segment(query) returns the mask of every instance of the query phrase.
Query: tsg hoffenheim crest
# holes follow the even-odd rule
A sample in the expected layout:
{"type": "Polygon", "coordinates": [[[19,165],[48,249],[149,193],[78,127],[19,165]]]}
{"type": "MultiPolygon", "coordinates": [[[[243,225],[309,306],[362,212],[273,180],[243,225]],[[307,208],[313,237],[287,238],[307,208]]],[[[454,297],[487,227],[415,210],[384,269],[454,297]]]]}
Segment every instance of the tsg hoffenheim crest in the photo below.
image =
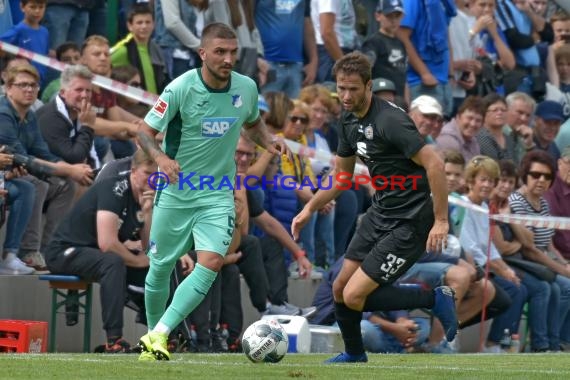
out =
{"type": "Polygon", "coordinates": [[[232,95],[232,104],[235,108],[239,108],[243,105],[241,95],[237,94],[239,95],[232,95]]]}

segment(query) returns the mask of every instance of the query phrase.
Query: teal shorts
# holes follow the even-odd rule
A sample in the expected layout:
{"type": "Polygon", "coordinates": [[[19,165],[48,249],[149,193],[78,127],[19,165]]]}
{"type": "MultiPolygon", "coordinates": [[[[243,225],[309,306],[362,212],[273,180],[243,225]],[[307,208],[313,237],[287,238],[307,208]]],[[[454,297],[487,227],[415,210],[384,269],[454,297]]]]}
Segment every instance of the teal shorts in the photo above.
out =
{"type": "Polygon", "coordinates": [[[231,242],[235,223],[235,210],[233,205],[227,206],[192,208],[165,208],[155,205],[153,211],[148,254],[153,261],[164,262],[174,262],[190,250],[213,252],[225,256],[231,242]]]}

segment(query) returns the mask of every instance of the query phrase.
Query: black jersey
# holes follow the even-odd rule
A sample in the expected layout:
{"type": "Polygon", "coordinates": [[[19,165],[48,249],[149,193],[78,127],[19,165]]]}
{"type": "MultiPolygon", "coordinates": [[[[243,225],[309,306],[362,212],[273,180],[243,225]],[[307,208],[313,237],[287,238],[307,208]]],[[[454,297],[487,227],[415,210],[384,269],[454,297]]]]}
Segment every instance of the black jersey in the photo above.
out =
{"type": "Polygon", "coordinates": [[[132,157],[125,157],[123,158],[114,160],[107,163],[103,165],[96,177],[94,182],[99,182],[105,179],[120,176],[124,176],[130,174],[132,163],[132,157]]]}
{"type": "Polygon", "coordinates": [[[431,201],[429,184],[425,169],[415,163],[411,159],[425,144],[414,123],[403,110],[391,103],[373,96],[370,107],[366,115],[361,120],[350,112],[343,112],[340,123],[339,134],[339,145],[337,153],[340,157],[348,157],[356,155],[367,165],[371,178],[376,177],[376,183],[377,187],[386,189],[376,191],[372,206],[379,216],[384,218],[405,219],[413,219],[426,203],[431,201]]]}
{"type": "Polygon", "coordinates": [[[52,241],[54,243],[72,246],[85,246],[98,248],[97,231],[97,212],[103,210],[115,213],[119,218],[119,228],[117,232],[119,241],[140,240],[139,232],[143,225],[143,215],[139,204],[135,200],[133,195],[129,175],[112,178],[107,178],[92,185],[84,195],[80,198],[72,209],[65,217],[57,228],[52,241]]]}
{"type": "Polygon", "coordinates": [[[378,32],[364,40],[362,50],[368,57],[373,57],[372,78],[378,78],[380,77],[391,80],[395,85],[397,95],[404,97],[406,81],[407,61],[407,56],[405,48],[403,44],[399,39],[378,32]]]}

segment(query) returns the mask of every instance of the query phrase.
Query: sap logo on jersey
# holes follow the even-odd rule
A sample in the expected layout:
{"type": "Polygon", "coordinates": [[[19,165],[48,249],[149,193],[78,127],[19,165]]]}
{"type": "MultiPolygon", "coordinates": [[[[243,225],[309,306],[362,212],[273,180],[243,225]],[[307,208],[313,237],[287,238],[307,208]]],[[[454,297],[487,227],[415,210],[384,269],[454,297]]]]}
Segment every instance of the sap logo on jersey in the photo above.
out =
{"type": "Polygon", "coordinates": [[[238,118],[234,117],[222,117],[218,118],[206,118],[202,119],[202,137],[210,137],[214,138],[223,137],[233,124],[238,118]]]}
{"type": "Polygon", "coordinates": [[[275,12],[278,14],[291,14],[293,11],[301,1],[299,0],[276,0],[275,3],[275,12]]]}

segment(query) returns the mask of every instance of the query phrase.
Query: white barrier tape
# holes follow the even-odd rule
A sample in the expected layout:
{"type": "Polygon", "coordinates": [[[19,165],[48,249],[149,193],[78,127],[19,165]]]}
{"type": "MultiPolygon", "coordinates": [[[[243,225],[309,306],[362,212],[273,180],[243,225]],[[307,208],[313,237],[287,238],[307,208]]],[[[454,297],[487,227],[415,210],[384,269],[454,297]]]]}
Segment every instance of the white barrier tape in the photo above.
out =
{"type": "Polygon", "coordinates": [[[526,215],[516,215],[512,214],[506,215],[497,214],[491,216],[492,219],[508,223],[519,224],[535,227],[550,228],[562,230],[570,230],[570,218],[564,217],[558,217],[550,216],[546,217],[542,216],[526,215]]]}
{"type": "MultiPolygon", "coordinates": [[[[288,146],[293,153],[298,155],[302,157],[306,157],[315,159],[320,162],[325,163],[333,167],[335,166],[335,156],[328,152],[323,150],[318,149],[314,149],[294,141],[289,140],[285,140],[288,146]]],[[[357,175],[368,175],[369,173],[367,167],[364,165],[357,163],[355,167],[354,174],[357,175]]]]}
{"type": "MultiPolygon", "coordinates": [[[[158,97],[157,95],[147,92],[139,88],[129,86],[126,84],[96,74],[93,79],[93,83],[98,86],[118,94],[127,96],[148,105],[154,105],[158,97]]],[[[7,52],[11,54],[21,56],[35,62],[62,72],[67,65],[55,59],[9,44],[0,41],[0,50],[7,52]]]]}
{"type": "MultiPolygon", "coordinates": [[[[570,230],[570,218],[523,215],[500,215],[496,214],[491,216],[492,219],[499,221],[536,227],[553,228],[557,229],[570,230]]],[[[101,87],[118,94],[130,97],[150,106],[154,105],[158,99],[157,95],[145,91],[99,75],[95,75],[93,81],[94,84],[101,87]]],[[[11,54],[24,57],[30,60],[62,72],[67,65],[55,59],[6,43],[0,41],[0,50],[4,51],[11,54]]],[[[333,168],[335,164],[335,157],[328,152],[311,148],[290,140],[285,140],[291,151],[303,157],[307,157],[315,159],[323,163],[327,163],[333,168]]],[[[489,214],[488,210],[482,207],[452,196],[448,198],[449,203],[487,214],[489,214]]],[[[354,172],[355,175],[369,175],[367,166],[357,163],[354,172]]]]}
{"type": "MultiPolygon", "coordinates": [[[[566,217],[545,216],[510,214],[493,214],[489,217],[494,220],[506,223],[516,224],[541,228],[551,228],[561,230],[570,230],[570,218],[566,217]]],[[[447,201],[452,204],[486,214],[490,214],[488,210],[482,207],[471,203],[457,197],[449,196],[447,201]]]]}
{"type": "MultiPolygon", "coordinates": [[[[135,87],[130,86],[99,75],[95,75],[93,81],[94,84],[120,95],[127,96],[145,104],[152,106],[156,103],[158,96],[135,87]]],[[[62,72],[67,65],[57,60],[4,42],[0,42],[0,49],[11,54],[21,56],[38,63],[62,72]]],[[[290,140],[285,141],[293,153],[298,154],[302,157],[310,157],[334,167],[335,163],[335,157],[328,152],[311,148],[290,140]]],[[[368,170],[366,166],[358,163],[355,168],[355,174],[368,174],[368,170]]]]}

